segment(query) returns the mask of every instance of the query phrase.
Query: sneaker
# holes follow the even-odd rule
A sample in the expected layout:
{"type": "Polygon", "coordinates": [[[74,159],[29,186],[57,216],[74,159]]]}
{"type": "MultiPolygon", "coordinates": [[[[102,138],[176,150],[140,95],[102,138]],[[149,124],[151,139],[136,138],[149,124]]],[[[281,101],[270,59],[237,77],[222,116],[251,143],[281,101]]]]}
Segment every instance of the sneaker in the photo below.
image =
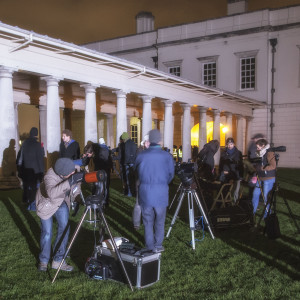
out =
{"type": "Polygon", "coordinates": [[[165,250],[163,246],[159,246],[161,247],[155,247],[152,252],[155,253],[160,253],[164,251],[165,250]]]}
{"type": "MultiPolygon", "coordinates": [[[[66,271],[69,272],[73,271],[73,266],[69,265],[65,262],[64,262],[61,267],[60,270],[66,271]]],[[[52,269],[58,269],[60,265],[61,262],[59,261],[53,261],[52,264],[52,269]]]]}
{"type": "Polygon", "coordinates": [[[46,272],[44,271],[48,271],[47,270],[48,263],[46,263],[40,262],[38,266],[38,270],[41,271],[46,272]]]}

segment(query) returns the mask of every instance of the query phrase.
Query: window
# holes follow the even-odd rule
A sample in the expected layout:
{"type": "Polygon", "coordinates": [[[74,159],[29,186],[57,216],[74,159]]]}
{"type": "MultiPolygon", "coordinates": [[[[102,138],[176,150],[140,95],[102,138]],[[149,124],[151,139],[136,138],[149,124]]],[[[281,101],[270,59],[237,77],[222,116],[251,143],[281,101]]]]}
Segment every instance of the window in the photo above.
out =
{"type": "Polygon", "coordinates": [[[212,87],[217,87],[217,61],[219,56],[217,55],[215,56],[210,56],[197,58],[197,59],[201,64],[200,68],[201,68],[201,78],[200,80],[201,84],[206,85],[212,87]]]}
{"type": "Polygon", "coordinates": [[[240,61],[240,89],[243,90],[247,90],[251,89],[251,90],[255,89],[255,69],[256,71],[255,64],[255,57],[248,57],[246,58],[241,58],[240,61]]]}
{"type": "Polygon", "coordinates": [[[254,51],[249,51],[234,53],[236,55],[237,59],[237,90],[241,91],[254,90],[257,88],[257,76],[256,72],[257,66],[256,68],[258,50],[252,50],[254,51]]]}
{"type": "Polygon", "coordinates": [[[131,138],[137,145],[138,143],[138,126],[136,123],[135,125],[131,125],[130,127],[131,133],[131,138]]]}
{"type": "Polygon", "coordinates": [[[172,67],[168,67],[170,68],[168,69],[170,74],[177,76],[179,76],[180,78],[181,72],[180,74],[181,69],[180,66],[176,66],[172,67]]]}
{"type": "Polygon", "coordinates": [[[206,85],[213,87],[216,87],[216,62],[206,62],[208,63],[203,63],[202,68],[202,82],[205,86],[206,85]]]}
{"type": "Polygon", "coordinates": [[[178,76],[179,76],[180,78],[182,69],[181,71],[182,60],[178,60],[174,61],[164,62],[163,63],[167,70],[167,72],[173,75],[178,76]]]}

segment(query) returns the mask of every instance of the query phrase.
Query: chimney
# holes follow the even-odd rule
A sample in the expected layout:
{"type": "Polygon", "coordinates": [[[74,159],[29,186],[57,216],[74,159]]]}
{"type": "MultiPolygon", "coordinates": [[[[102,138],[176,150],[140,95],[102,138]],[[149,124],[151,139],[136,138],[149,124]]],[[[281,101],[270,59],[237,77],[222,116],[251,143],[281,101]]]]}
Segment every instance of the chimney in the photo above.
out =
{"type": "Polygon", "coordinates": [[[247,12],[248,6],[248,0],[227,0],[227,15],[230,15],[243,13],[247,12]]]}
{"type": "Polygon", "coordinates": [[[136,18],[136,25],[137,33],[140,33],[152,31],[154,30],[154,17],[151,12],[147,12],[143,11],[137,14],[135,18],[136,18]]]}

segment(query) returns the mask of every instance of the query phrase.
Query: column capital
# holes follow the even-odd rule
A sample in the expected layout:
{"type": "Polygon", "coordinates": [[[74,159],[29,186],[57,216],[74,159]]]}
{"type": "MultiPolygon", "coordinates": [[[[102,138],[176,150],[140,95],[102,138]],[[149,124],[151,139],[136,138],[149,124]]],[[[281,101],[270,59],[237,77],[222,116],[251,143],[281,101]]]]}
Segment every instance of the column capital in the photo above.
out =
{"type": "Polygon", "coordinates": [[[255,118],[252,116],[245,116],[245,118],[247,121],[251,121],[255,118]]]}
{"type": "Polygon", "coordinates": [[[241,120],[239,119],[243,118],[243,116],[239,114],[237,114],[235,115],[237,120],[241,120]]]}
{"type": "Polygon", "coordinates": [[[207,107],[199,106],[198,105],[198,109],[200,113],[206,113],[208,109],[207,107]]]}
{"type": "Polygon", "coordinates": [[[87,83],[89,84],[83,84],[79,86],[84,88],[86,93],[95,93],[97,88],[101,86],[98,85],[91,84],[87,83]]]}
{"type": "Polygon", "coordinates": [[[16,71],[18,70],[16,68],[12,68],[3,66],[0,66],[0,78],[12,78],[12,74],[16,71]]]}
{"type": "Polygon", "coordinates": [[[46,77],[41,77],[41,79],[46,81],[48,87],[49,86],[58,86],[59,82],[64,79],[62,78],[51,76],[44,76],[46,77]]]}
{"type": "Polygon", "coordinates": [[[170,100],[164,99],[166,100],[161,100],[165,105],[165,107],[172,107],[172,106],[175,101],[174,100],[170,100]]]}
{"type": "Polygon", "coordinates": [[[108,119],[112,119],[113,117],[113,115],[109,113],[104,113],[103,115],[108,119]]]}
{"type": "Polygon", "coordinates": [[[128,92],[123,90],[116,90],[111,92],[117,95],[117,97],[126,97],[126,96],[128,92]]]}
{"type": "Polygon", "coordinates": [[[181,104],[181,106],[185,112],[185,110],[190,110],[192,105],[186,103],[182,103],[184,104],[181,104]]]}
{"type": "Polygon", "coordinates": [[[154,97],[149,95],[144,95],[139,97],[143,100],[144,103],[151,103],[151,102],[154,97]]]}
{"type": "Polygon", "coordinates": [[[220,110],[216,109],[212,109],[213,114],[216,115],[220,115],[220,110]]]}
{"type": "Polygon", "coordinates": [[[232,113],[230,112],[224,112],[224,115],[227,117],[232,117],[232,113]]]}

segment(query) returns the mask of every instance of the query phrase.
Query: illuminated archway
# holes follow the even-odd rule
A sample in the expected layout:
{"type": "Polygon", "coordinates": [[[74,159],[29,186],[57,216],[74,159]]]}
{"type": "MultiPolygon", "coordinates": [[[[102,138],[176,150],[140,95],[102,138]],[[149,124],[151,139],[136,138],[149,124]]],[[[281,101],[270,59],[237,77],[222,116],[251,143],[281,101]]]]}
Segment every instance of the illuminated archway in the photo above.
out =
{"type": "MultiPolygon", "coordinates": [[[[199,146],[199,124],[198,122],[191,130],[191,146],[199,146]]],[[[229,128],[221,123],[220,126],[220,146],[225,146],[225,135],[229,128]]],[[[212,140],[213,140],[213,121],[211,121],[206,123],[207,133],[207,143],[212,140]]]]}

